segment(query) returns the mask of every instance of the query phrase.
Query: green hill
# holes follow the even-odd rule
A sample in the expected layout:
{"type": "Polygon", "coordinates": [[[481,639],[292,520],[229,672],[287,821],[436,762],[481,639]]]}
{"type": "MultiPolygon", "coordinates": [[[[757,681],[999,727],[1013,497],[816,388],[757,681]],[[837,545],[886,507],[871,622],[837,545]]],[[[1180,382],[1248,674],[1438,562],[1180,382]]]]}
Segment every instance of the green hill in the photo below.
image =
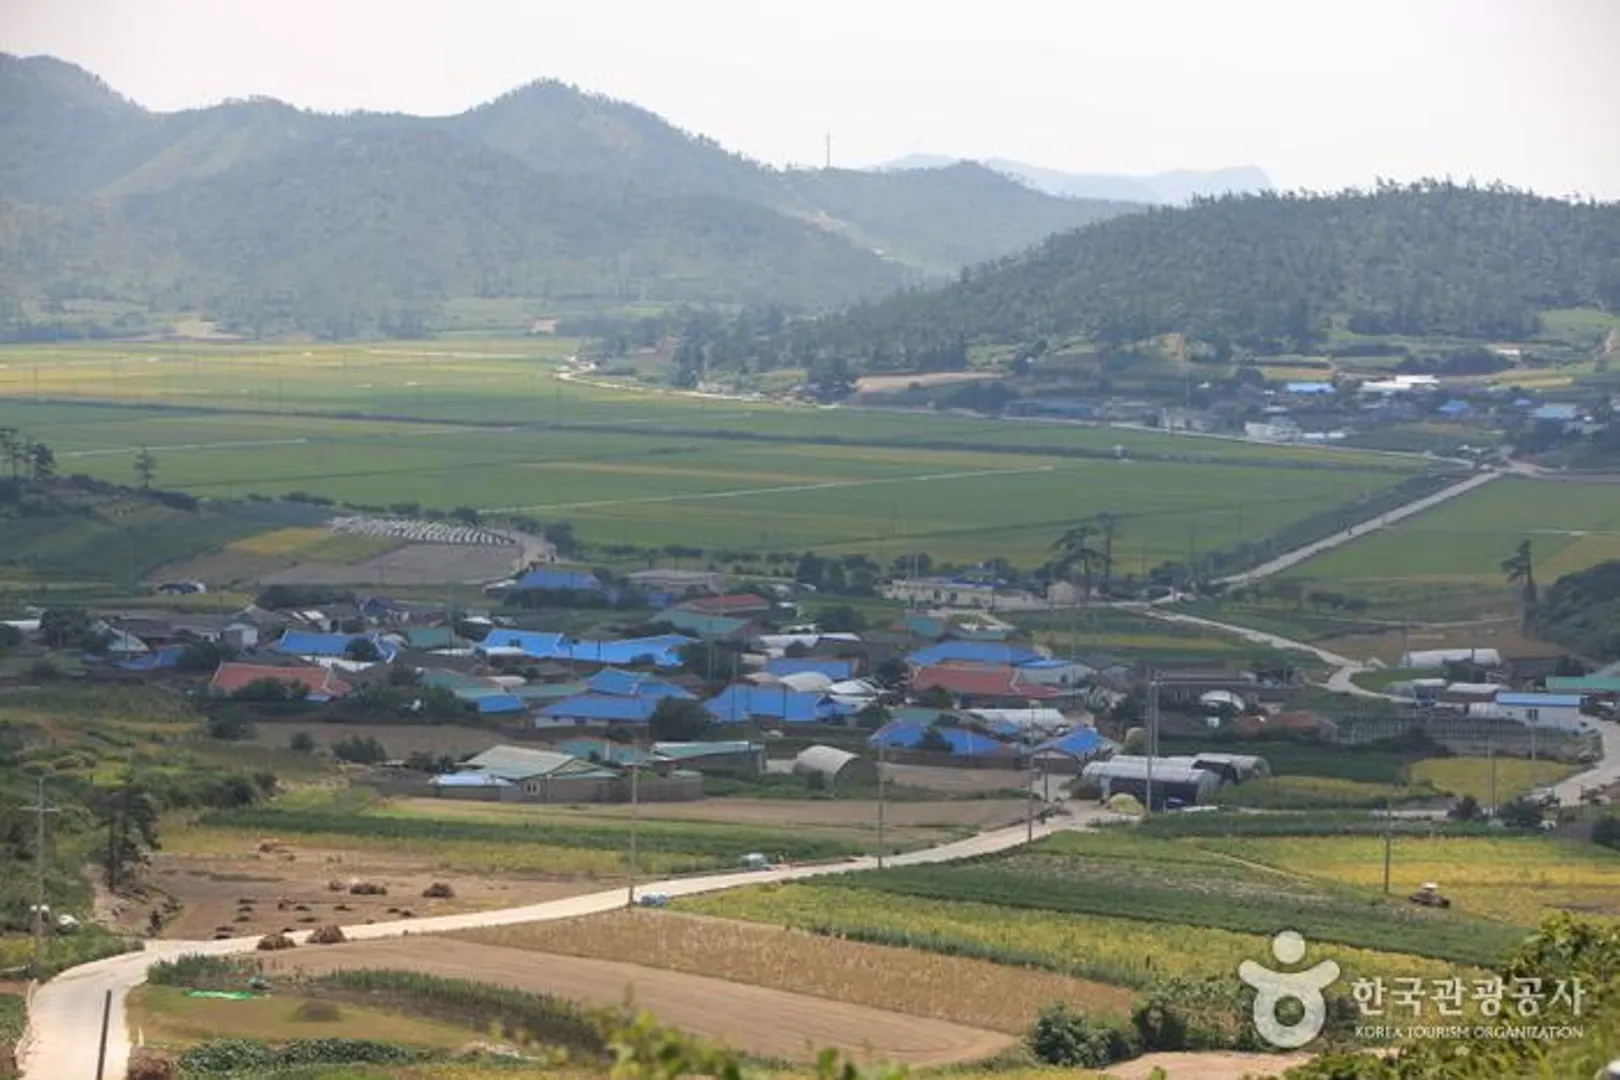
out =
{"type": "Polygon", "coordinates": [[[1105,344],[1126,344],[1169,332],[1221,345],[1279,349],[1317,343],[1335,326],[1366,333],[1428,335],[1514,340],[1534,334],[1543,309],[1584,306],[1620,309],[1620,205],[1564,202],[1515,191],[1430,183],[1329,196],[1243,195],[1125,216],[1050,238],[1035,250],[975,269],[947,288],[906,293],[822,321],[806,332],[815,351],[850,359],[923,351],[951,341],[1029,343],[1045,338],[1080,336],[1105,344]]]}
{"type": "Polygon", "coordinates": [[[174,113],[147,112],[81,69],[51,58],[0,56],[0,144],[17,151],[0,158],[0,332],[18,333],[54,306],[78,300],[119,301],[157,310],[196,310],[249,331],[291,327],[340,336],[417,322],[447,299],[510,297],[591,305],[637,300],[775,304],[806,310],[839,306],[1027,247],[1051,232],[1136,209],[1130,204],[1055,198],[977,166],[885,174],[773,170],[685,132],[640,107],[544,80],[455,117],[434,118],[376,114],[321,115],[260,98],[174,113]]]}

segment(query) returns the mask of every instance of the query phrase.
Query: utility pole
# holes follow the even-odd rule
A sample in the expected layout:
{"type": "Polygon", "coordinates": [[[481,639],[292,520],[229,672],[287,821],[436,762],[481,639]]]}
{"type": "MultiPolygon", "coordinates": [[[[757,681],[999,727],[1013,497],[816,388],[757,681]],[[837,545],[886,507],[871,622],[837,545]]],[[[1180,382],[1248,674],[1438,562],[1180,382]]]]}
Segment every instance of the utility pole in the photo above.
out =
{"type": "Polygon", "coordinates": [[[1034,839],[1035,768],[1035,761],[1034,746],[1030,744],[1029,763],[1026,789],[1026,841],[1032,843],[1034,839]]]}
{"type": "Polygon", "coordinates": [[[40,977],[44,969],[44,934],[46,917],[45,860],[46,836],[45,822],[47,814],[59,813],[60,809],[46,804],[43,775],[37,779],[37,800],[34,806],[23,808],[36,814],[36,845],[35,858],[36,880],[36,902],[34,916],[34,974],[36,978],[40,977]]]}
{"type": "Polygon", "coordinates": [[[1392,803],[1390,799],[1386,798],[1383,862],[1383,890],[1386,896],[1391,892],[1391,879],[1393,818],[1392,803]]]}
{"type": "Polygon", "coordinates": [[[1157,676],[1150,669],[1149,677],[1148,728],[1147,744],[1146,792],[1145,816],[1151,815],[1153,804],[1153,782],[1154,764],[1157,753],[1159,717],[1159,682],[1157,676]]]}
{"type": "Polygon", "coordinates": [[[883,869],[885,854],[886,784],[885,755],[885,744],[881,738],[878,741],[878,765],[877,772],[878,794],[877,821],[877,864],[879,869],[883,869]]]}
{"type": "Polygon", "coordinates": [[[628,903],[632,908],[635,904],[635,892],[638,873],[639,780],[640,764],[640,739],[638,735],[632,745],[631,772],[631,806],[632,810],[630,836],[628,903]]]}
{"type": "Polygon", "coordinates": [[[1493,819],[1496,814],[1497,805],[1496,782],[1496,764],[1494,752],[1494,730],[1487,731],[1488,787],[1489,813],[1493,819]]]}

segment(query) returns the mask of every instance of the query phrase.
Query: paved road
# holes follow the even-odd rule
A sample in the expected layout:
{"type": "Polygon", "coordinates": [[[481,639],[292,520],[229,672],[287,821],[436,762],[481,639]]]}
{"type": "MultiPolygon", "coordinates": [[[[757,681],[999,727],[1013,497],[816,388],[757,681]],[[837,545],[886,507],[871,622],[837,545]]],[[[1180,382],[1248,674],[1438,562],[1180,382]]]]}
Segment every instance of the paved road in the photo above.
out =
{"type": "MultiPolygon", "coordinates": [[[[21,1063],[25,1080],[92,1080],[96,1073],[97,1037],[105,993],[112,991],[113,1005],[105,1077],[123,1078],[131,1049],[123,1017],[126,991],[142,982],[151,963],[185,953],[225,955],[253,952],[258,936],[217,941],[148,941],[144,951],[110,958],[69,970],[38,988],[31,1011],[30,1034],[21,1063]]],[[[627,890],[620,889],[519,907],[345,927],[345,935],[353,941],[472,929],[597,914],[625,906],[627,890]]],[[[876,858],[862,857],[837,863],[787,867],[763,871],[726,873],[645,883],[639,891],[684,896],[776,881],[787,881],[875,868],[876,858]]],[[[1021,825],[984,833],[962,840],[889,858],[889,865],[914,865],[955,860],[993,853],[1027,842],[1027,826],[1021,825]]],[[[1038,838],[1060,827],[1036,822],[1033,833],[1038,838]]],[[[302,943],[309,931],[290,935],[302,943]]]]}
{"type": "Polygon", "coordinates": [[[1230,586],[1243,586],[1273,575],[1334,548],[1362,537],[1372,530],[1383,528],[1476,489],[1505,474],[1499,471],[1488,471],[1473,474],[1463,481],[1389,511],[1373,521],[1358,524],[1350,531],[1338,533],[1287,553],[1241,573],[1216,580],[1215,584],[1230,586]]]}
{"type": "Polygon", "coordinates": [[[1570,777],[1554,786],[1553,791],[1563,805],[1570,806],[1578,805],[1583,790],[1587,788],[1605,788],[1620,783],[1620,722],[1608,721],[1598,721],[1596,725],[1601,739],[1603,756],[1590,769],[1570,777]]]}

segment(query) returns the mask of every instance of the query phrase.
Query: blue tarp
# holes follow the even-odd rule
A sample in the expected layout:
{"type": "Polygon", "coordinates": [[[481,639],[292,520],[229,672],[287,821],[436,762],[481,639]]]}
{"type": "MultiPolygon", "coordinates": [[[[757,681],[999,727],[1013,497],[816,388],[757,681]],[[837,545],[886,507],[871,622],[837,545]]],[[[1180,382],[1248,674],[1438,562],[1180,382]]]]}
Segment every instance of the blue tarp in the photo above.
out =
{"type": "Polygon", "coordinates": [[[812,672],[824,675],[834,682],[843,682],[853,677],[855,665],[851,660],[816,658],[812,657],[783,657],[768,660],[764,669],[769,673],[778,677],[805,672],[812,672]]]}
{"type": "Polygon", "coordinates": [[[174,668],[188,646],[180,644],[161,647],[154,651],[117,663],[119,669],[129,671],[147,671],[174,668]]]}
{"type": "Polygon", "coordinates": [[[1036,752],[1051,751],[1081,757],[1091,756],[1109,748],[1112,744],[1093,728],[1081,727],[1059,737],[1048,740],[1036,747],[1036,752]]]}

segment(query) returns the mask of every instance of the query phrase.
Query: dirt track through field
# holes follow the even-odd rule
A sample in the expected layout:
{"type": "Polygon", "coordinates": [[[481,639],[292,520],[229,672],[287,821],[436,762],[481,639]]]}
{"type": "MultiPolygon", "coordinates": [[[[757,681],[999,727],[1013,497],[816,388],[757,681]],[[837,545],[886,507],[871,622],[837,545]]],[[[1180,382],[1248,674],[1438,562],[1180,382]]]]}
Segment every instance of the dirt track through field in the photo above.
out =
{"type": "Polygon", "coordinates": [[[265,957],[267,969],[317,973],[346,968],[390,968],[479,981],[550,994],[596,1006],[616,1007],[630,999],[665,1023],[757,1055],[805,1061],[815,1047],[836,1047],[857,1055],[921,1066],[946,1064],[992,1056],[1017,1042],[1014,1037],[993,1031],[715,979],[614,962],[585,959],[426,937],[325,946],[304,946],[294,952],[265,957]]]}

